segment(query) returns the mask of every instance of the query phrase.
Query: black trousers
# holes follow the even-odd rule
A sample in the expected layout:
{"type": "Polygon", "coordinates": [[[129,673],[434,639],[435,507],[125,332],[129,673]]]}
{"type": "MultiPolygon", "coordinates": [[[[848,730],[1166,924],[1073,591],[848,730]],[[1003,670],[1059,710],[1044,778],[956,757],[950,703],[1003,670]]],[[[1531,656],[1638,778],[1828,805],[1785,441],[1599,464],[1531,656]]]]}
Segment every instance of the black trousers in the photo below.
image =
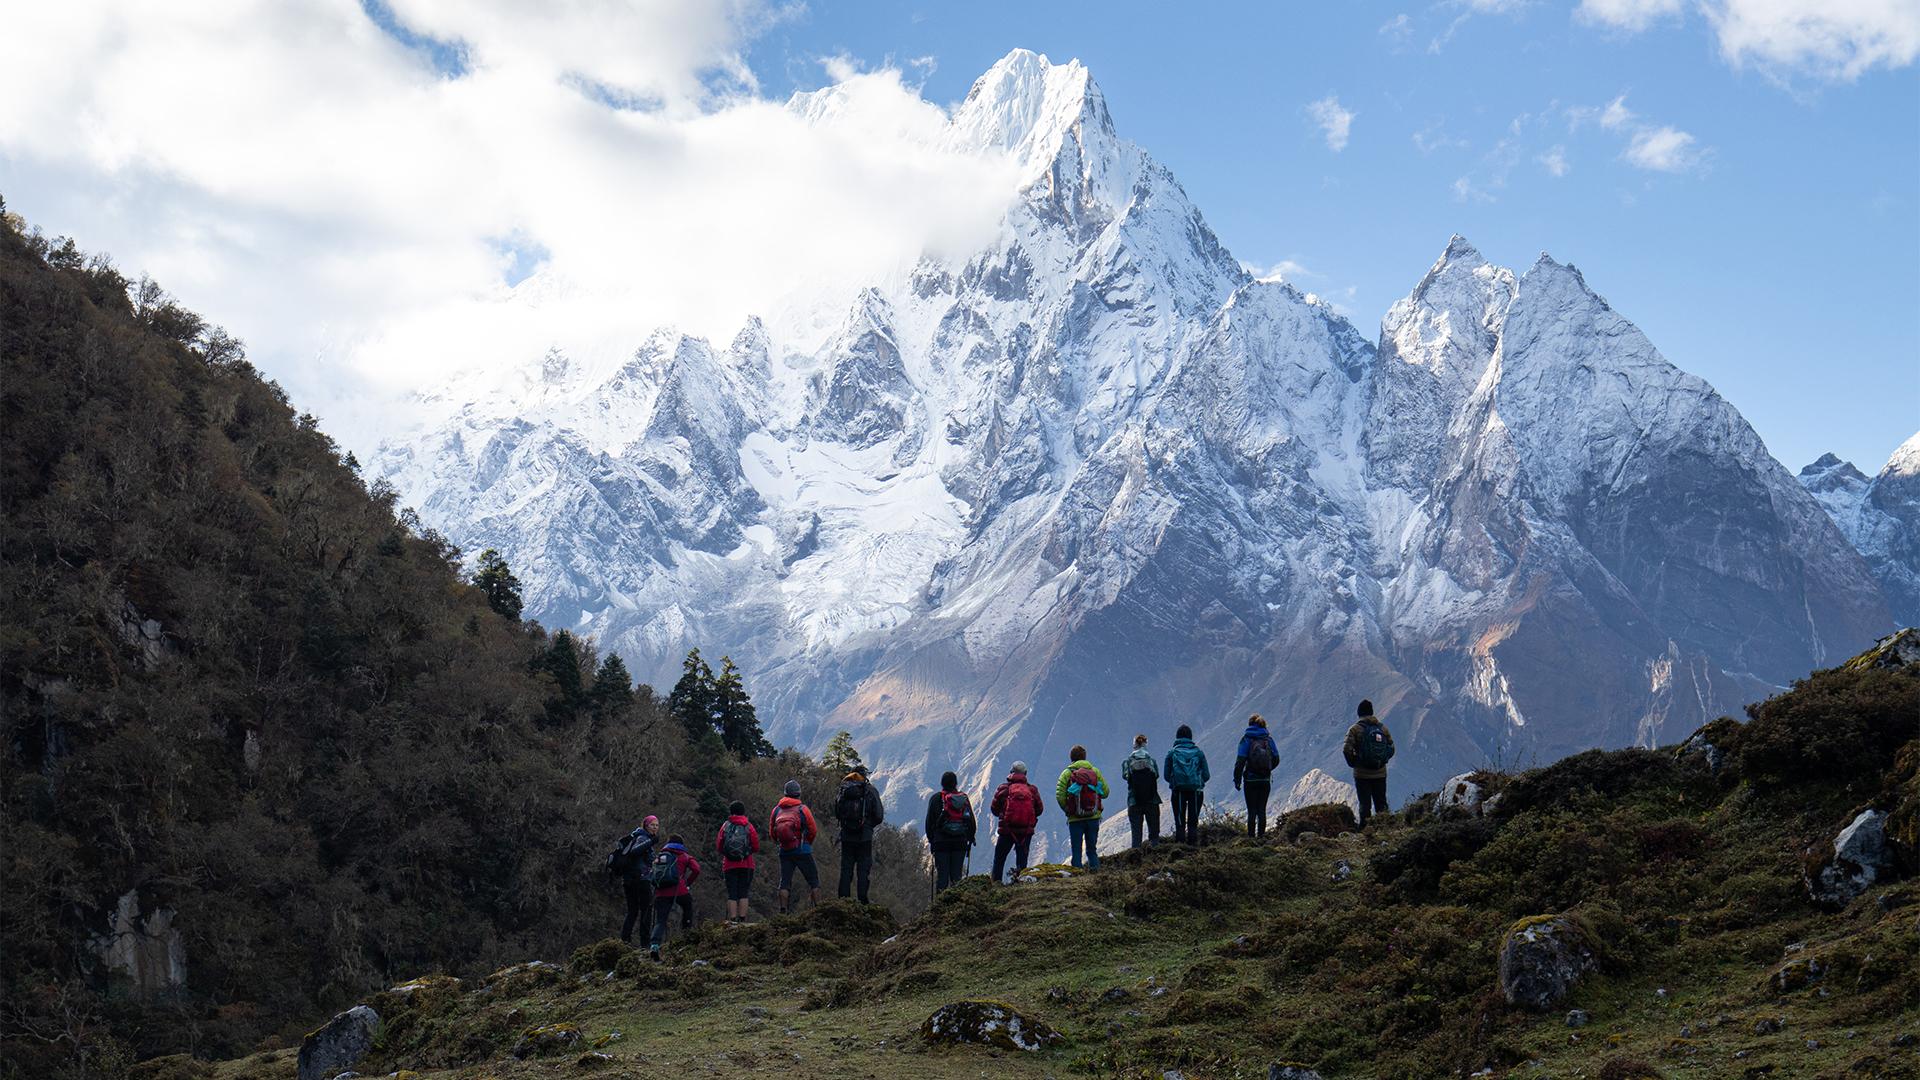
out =
{"type": "Polygon", "coordinates": [[[857,874],[857,897],[860,903],[868,903],[870,881],[873,862],[873,844],[872,840],[860,841],[841,841],[841,857],[838,896],[847,899],[853,892],[857,874]]]}
{"type": "Polygon", "coordinates": [[[968,851],[964,848],[949,850],[933,850],[932,855],[936,875],[935,892],[941,891],[953,884],[957,884],[964,876],[966,859],[968,851]]]}
{"type": "Polygon", "coordinates": [[[1204,793],[1199,789],[1189,789],[1175,788],[1172,793],[1175,838],[1176,842],[1199,843],[1198,823],[1204,793]]]}
{"type": "Polygon", "coordinates": [[[1012,852],[1016,858],[1015,872],[1016,876],[1025,869],[1028,863],[1032,834],[1020,835],[1011,835],[1003,829],[996,840],[993,869],[993,876],[996,883],[1005,883],[1004,871],[1008,853],[1012,852]]]}
{"type": "Polygon", "coordinates": [[[1258,780],[1248,779],[1242,780],[1247,809],[1247,831],[1249,836],[1261,837],[1265,835],[1267,820],[1267,808],[1271,791],[1271,778],[1258,780]]]}
{"type": "Polygon", "coordinates": [[[1360,778],[1356,776],[1354,782],[1358,797],[1359,811],[1358,820],[1363,825],[1375,811],[1384,814],[1390,812],[1387,800],[1386,777],[1360,778]]]}
{"type": "Polygon", "coordinates": [[[626,913],[621,932],[621,941],[631,943],[637,926],[642,942],[651,939],[654,892],[652,885],[643,879],[629,876],[623,880],[626,903],[626,913]]]}
{"type": "Polygon", "coordinates": [[[656,896],[653,905],[654,926],[649,940],[652,946],[657,947],[663,944],[667,938],[670,919],[675,907],[680,907],[682,914],[681,929],[692,929],[694,917],[694,906],[690,894],[683,893],[677,896],[656,896]]]}
{"type": "Polygon", "coordinates": [[[1150,804],[1129,807],[1127,813],[1131,831],[1132,847],[1137,848],[1142,845],[1143,823],[1146,831],[1146,839],[1148,843],[1157,843],[1160,831],[1160,803],[1156,801],[1150,804]]]}

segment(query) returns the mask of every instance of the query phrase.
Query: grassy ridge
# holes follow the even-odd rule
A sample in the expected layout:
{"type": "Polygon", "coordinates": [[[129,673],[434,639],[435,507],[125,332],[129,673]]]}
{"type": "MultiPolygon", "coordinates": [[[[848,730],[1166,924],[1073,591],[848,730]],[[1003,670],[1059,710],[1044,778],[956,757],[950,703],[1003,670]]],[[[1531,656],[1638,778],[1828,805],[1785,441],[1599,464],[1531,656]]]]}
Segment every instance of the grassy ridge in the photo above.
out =
{"type": "MultiPolygon", "coordinates": [[[[1443,819],[1422,799],[1398,820],[1362,836],[1336,807],[1296,812],[1263,843],[1216,834],[1199,850],[1170,846],[1109,856],[1097,875],[1044,866],[1015,888],[971,878],[904,927],[884,913],[838,903],[746,928],[711,927],[677,939],[660,965],[607,941],[578,950],[566,967],[511,969],[478,986],[442,985],[374,999],[388,1022],[365,1074],[411,1069],[443,1077],[628,1076],[993,1076],[1259,1077],[1277,1060],[1302,1060],[1328,1077],[1547,1076],[1920,1077],[1920,884],[1882,884],[1837,913],[1813,906],[1802,883],[1803,861],[1866,804],[1910,815],[1920,803],[1920,669],[1824,671],[1755,710],[1752,723],[1710,728],[1722,765],[1670,751],[1589,752],[1527,774],[1479,777],[1500,798],[1491,814],[1443,819]],[[1516,919],[1569,911],[1599,946],[1599,964],[1561,1009],[1540,1017],[1505,1005],[1496,976],[1498,944],[1516,919]],[[925,1044],[918,1027],[936,1007],[964,998],[1001,1000],[1065,1033],[1064,1043],[1034,1054],[925,1044]],[[560,1024],[579,1034],[549,1056],[513,1057],[528,1032],[560,1024]],[[1587,1026],[1567,1027],[1565,1009],[1589,1013],[1587,1026]]],[[[287,1048],[206,1069],[224,1080],[291,1076],[295,1051],[287,1048]]]]}

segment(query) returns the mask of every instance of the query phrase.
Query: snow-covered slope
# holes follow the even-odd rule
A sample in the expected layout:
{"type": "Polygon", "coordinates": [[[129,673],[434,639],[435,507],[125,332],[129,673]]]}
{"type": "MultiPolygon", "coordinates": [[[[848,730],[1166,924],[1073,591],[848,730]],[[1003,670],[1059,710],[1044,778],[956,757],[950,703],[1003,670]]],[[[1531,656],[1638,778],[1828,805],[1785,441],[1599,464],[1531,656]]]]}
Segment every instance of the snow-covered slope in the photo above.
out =
{"type": "Polygon", "coordinates": [[[1801,471],[1799,481],[1826,508],[1844,534],[1860,552],[1883,589],[1896,621],[1903,626],[1920,625],[1920,432],[1898,447],[1884,467],[1871,481],[1849,462],[1828,453],[1801,471]]]}
{"type": "MultiPolygon", "coordinates": [[[[528,610],[546,623],[595,634],[643,676],[665,684],[690,645],[742,664],[776,741],[816,749],[843,727],[878,768],[893,804],[907,806],[948,766],[981,787],[1018,757],[1044,769],[1078,741],[1115,760],[1138,730],[1163,747],[1177,722],[1193,723],[1223,785],[1242,720],[1256,710],[1274,722],[1288,784],[1314,770],[1345,776],[1337,751],[1356,700],[1371,696],[1396,732],[1398,794],[1484,762],[1544,759],[1587,746],[1668,741],[1821,663],[1852,654],[1891,624],[1879,587],[1818,502],[1777,465],[1733,407],[1667,361],[1570,268],[1545,257],[1522,276],[1489,264],[1457,237],[1371,341],[1327,306],[1281,282],[1252,280],[1217,240],[1171,174],[1118,134],[1087,70],[1017,50],[984,75],[950,117],[950,146],[1003,159],[1018,180],[996,240],[962,257],[934,257],[833,311],[778,323],[822,330],[791,334],[752,322],[725,348],[663,330],[626,357],[533,357],[526,371],[449,390],[434,425],[385,446],[377,467],[425,517],[469,551],[499,547],[529,584],[528,610]]],[[[793,100],[799,114],[827,123],[840,105],[834,87],[793,100]]]]}

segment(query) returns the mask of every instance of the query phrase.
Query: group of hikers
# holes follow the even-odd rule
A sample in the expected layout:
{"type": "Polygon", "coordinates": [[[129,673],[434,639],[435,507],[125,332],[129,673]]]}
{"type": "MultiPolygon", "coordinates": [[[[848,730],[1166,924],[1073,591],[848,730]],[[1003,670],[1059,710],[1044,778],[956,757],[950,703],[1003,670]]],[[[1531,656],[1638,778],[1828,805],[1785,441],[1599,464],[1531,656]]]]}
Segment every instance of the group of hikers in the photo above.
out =
{"type": "MultiPolygon", "coordinates": [[[[636,929],[657,959],[676,908],[684,929],[693,926],[692,886],[702,866],[678,833],[661,840],[659,818],[650,815],[620,842],[607,861],[608,871],[623,882],[627,906],[621,939],[632,943],[636,929]]],[[[1196,743],[1190,725],[1181,724],[1165,757],[1156,763],[1145,734],[1136,735],[1118,773],[1125,789],[1132,847],[1160,843],[1161,780],[1171,792],[1174,842],[1198,845],[1204,788],[1212,777],[1206,754],[1196,743]]],[[[884,807],[864,765],[855,764],[843,779],[834,806],[840,849],[839,896],[868,904],[875,829],[884,822],[884,807]]],[[[940,892],[964,878],[979,829],[975,810],[953,771],[946,771],[929,799],[923,825],[933,863],[933,891],[940,892]]],[[[1086,748],[1076,744],[1056,782],[1053,799],[1067,821],[1071,865],[1093,871],[1099,868],[1098,831],[1111,793],[1102,771],[1089,760],[1086,748]]],[[[796,780],[788,781],[766,824],[779,856],[778,911],[790,912],[795,872],[805,879],[813,904],[820,900],[819,871],[812,852],[820,827],[796,780]]],[[[1016,878],[1025,870],[1044,801],[1024,762],[1016,761],[993,795],[988,809],[998,823],[991,880],[1005,884],[1008,858],[1011,854],[1016,878]]],[[[1386,776],[1395,747],[1390,733],[1365,699],[1345,737],[1342,753],[1353,775],[1361,827],[1375,815],[1387,813],[1386,776]]],[[[725,881],[727,923],[745,923],[761,835],[742,802],[734,801],[712,843],[725,881]]],[[[1254,713],[1238,743],[1232,776],[1234,787],[1245,795],[1247,835],[1263,838],[1279,750],[1264,718],[1254,713]]]]}

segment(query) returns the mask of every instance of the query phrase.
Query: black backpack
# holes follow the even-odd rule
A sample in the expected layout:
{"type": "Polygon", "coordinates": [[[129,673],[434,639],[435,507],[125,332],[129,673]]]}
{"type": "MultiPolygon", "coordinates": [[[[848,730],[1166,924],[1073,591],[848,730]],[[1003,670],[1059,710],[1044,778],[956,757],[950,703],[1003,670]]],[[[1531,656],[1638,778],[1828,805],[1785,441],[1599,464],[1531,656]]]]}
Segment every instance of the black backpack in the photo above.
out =
{"type": "Polygon", "coordinates": [[[835,816],[844,830],[854,832],[865,830],[867,823],[867,794],[870,789],[867,783],[860,781],[850,781],[842,785],[835,807],[835,816]]]}
{"type": "Polygon", "coordinates": [[[1270,776],[1278,763],[1271,736],[1263,736],[1250,742],[1246,762],[1246,773],[1258,777],[1270,776]]]}
{"type": "Polygon", "coordinates": [[[1384,727],[1377,719],[1369,717],[1357,722],[1360,729],[1356,758],[1362,768],[1377,769],[1386,766],[1393,756],[1395,748],[1387,736],[1384,727]]]}
{"type": "Polygon", "coordinates": [[[641,828],[637,828],[621,838],[616,847],[607,857],[606,868],[609,875],[620,876],[627,874],[640,867],[648,858],[654,840],[641,828]]]}

